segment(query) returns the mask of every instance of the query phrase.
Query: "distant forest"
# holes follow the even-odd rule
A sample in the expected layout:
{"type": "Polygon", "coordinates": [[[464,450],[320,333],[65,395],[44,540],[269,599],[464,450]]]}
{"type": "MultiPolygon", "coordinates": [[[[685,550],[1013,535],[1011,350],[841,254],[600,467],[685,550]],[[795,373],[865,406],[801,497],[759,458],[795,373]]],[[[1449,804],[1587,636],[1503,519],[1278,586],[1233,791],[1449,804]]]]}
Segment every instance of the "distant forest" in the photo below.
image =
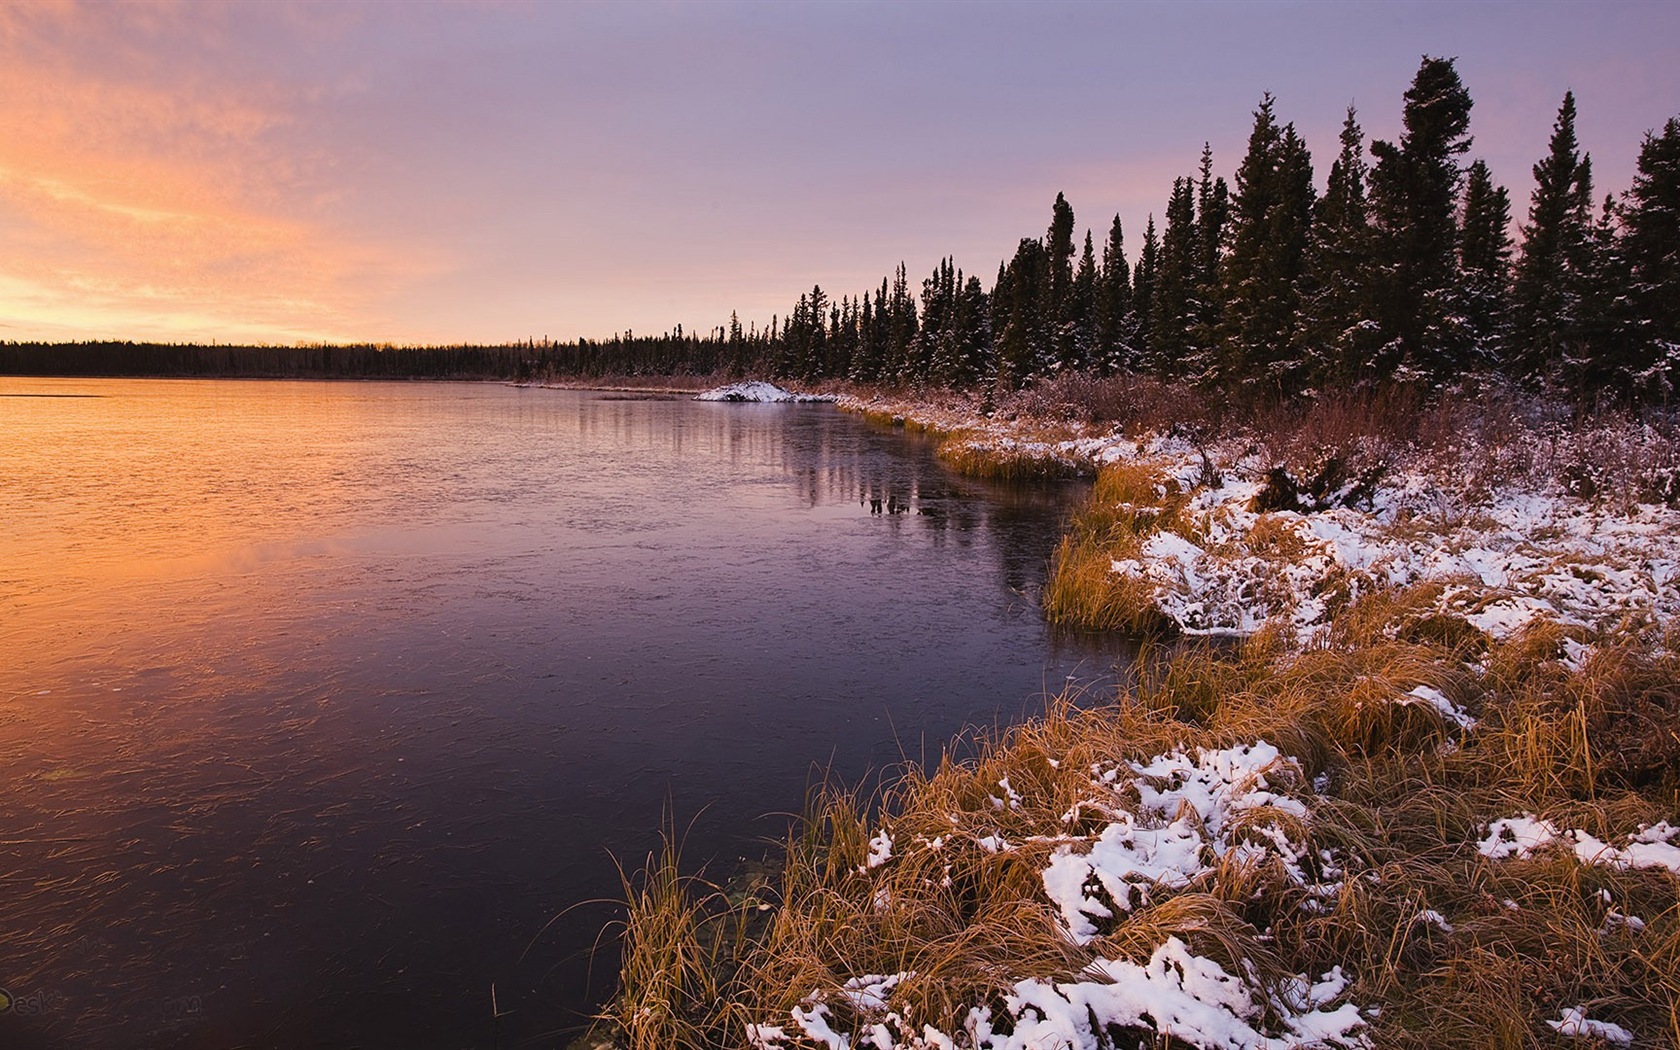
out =
{"type": "Polygon", "coordinates": [[[1451,59],[1425,57],[1405,97],[1400,140],[1367,142],[1351,107],[1321,196],[1307,145],[1266,95],[1255,110],[1247,150],[1230,183],[1214,175],[1211,150],[1204,147],[1197,170],[1174,181],[1160,226],[1149,216],[1135,263],[1129,260],[1118,214],[1098,247],[1089,231],[1077,242],[1073,208],[1058,194],[1045,236],[1023,239],[988,287],[944,258],[914,292],[903,264],[876,289],[837,298],[815,286],[783,317],[744,329],[738,317],[702,335],[683,331],[561,343],[406,348],[365,345],[297,348],[114,343],[0,344],[0,374],[89,375],[503,378],[517,380],[603,376],[744,375],[1008,392],[1068,370],[1137,373],[1200,384],[1230,396],[1290,397],[1314,390],[1405,383],[1437,388],[1474,373],[1629,403],[1670,404],[1680,377],[1680,117],[1645,135],[1631,188],[1596,201],[1590,159],[1577,148],[1574,94],[1564,94],[1547,153],[1532,167],[1536,183],[1519,247],[1510,239],[1510,196],[1480,159],[1466,164],[1472,103],[1451,59]]]}

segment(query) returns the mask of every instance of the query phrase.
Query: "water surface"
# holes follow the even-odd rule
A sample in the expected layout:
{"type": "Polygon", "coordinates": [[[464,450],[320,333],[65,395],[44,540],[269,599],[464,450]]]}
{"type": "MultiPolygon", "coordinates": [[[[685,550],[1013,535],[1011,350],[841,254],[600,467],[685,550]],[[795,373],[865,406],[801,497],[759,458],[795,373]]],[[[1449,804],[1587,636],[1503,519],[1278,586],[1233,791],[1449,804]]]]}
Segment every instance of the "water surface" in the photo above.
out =
{"type": "Polygon", "coordinates": [[[17,1005],[0,1016],[0,1047],[555,1047],[611,986],[610,958],[590,970],[588,950],[612,909],[584,902],[618,892],[613,856],[639,864],[670,807],[689,832],[689,856],[719,874],[778,834],[823,770],[851,784],[906,757],[933,756],[963,726],[1014,721],[1069,674],[1101,677],[1114,656],[1047,633],[1034,600],[1073,490],[990,486],[947,474],[924,443],[821,405],[729,405],[471,384],[0,380],[0,897],[6,904],[0,983],[17,1005]]]}

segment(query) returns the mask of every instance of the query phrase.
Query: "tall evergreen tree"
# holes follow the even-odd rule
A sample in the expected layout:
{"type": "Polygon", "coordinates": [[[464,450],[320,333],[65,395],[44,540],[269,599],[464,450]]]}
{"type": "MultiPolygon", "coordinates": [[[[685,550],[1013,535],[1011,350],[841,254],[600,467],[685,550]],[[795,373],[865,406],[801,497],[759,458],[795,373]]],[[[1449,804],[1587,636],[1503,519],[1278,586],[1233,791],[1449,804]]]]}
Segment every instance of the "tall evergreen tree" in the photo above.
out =
{"type": "Polygon", "coordinates": [[[1512,249],[1509,235],[1510,205],[1508,193],[1504,187],[1494,185],[1487,164],[1479,159],[1470,166],[1466,184],[1460,244],[1460,263],[1464,281],[1466,318],[1475,344],[1475,360],[1480,364],[1496,364],[1503,360],[1509,326],[1507,303],[1512,249]]]}
{"type": "Polygon", "coordinates": [[[993,316],[997,331],[995,382],[1000,393],[1019,388],[1046,370],[1045,356],[1047,320],[1043,310],[1049,299],[1044,290],[1049,285],[1050,259],[1043,242],[1035,238],[1023,238],[1014,257],[1001,275],[993,296],[993,316]]]}
{"type": "Polygon", "coordinates": [[[1211,360],[1216,332],[1223,310],[1220,277],[1222,256],[1232,211],[1230,191],[1223,177],[1213,177],[1211,145],[1205,142],[1199,165],[1196,200],[1197,243],[1198,253],[1195,277],[1197,308],[1193,340],[1197,354],[1211,360]]]}
{"type": "Polygon", "coordinates": [[[897,383],[907,383],[919,378],[914,369],[913,346],[919,325],[915,299],[911,294],[905,265],[902,261],[895,271],[887,304],[887,332],[885,378],[897,383]]]}
{"type": "Polygon", "coordinates": [[[1592,228],[1592,197],[1590,158],[1579,154],[1574,127],[1576,105],[1572,92],[1566,92],[1555,122],[1548,155],[1532,167],[1536,183],[1513,287],[1516,345],[1512,365],[1520,378],[1536,379],[1557,373],[1567,356],[1580,356],[1583,317],[1580,298],[1587,276],[1583,272],[1592,228]]]}
{"type": "Polygon", "coordinates": [[[1072,292],[1075,248],[1074,237],[1075,218],[1073,210],[1062,192],[1058,194],[1053,206],[1052,219],[1044,240],[1049,266],[1043,309],[1050,345],[1046,348],[1050,362],[1058,368],[1072,364],[1077,359],[1076,332],[1072,315],[1072,292]]]}
{"type": "Polygon", "coordinates": [[[1201,256],[1195,214],[1195,186],[1190,178],[1181,177],[1175,181],[1167,209],[1167,222],[1161,245],[1158,268],[1154,276],[1150,314],[1150,370],[1163,376],[1205,378],[1211,363],[1202,355],[1197,353],[1193,330],[1200,320],[1198,293],[1201,256]]]}
{"type": "Polygon", "coordinates": [[[1647,399],[1671,403],[1680,375],[1680,118],[1669,119],[1660,135],[1647,134],[1641,145],[1633,184],[1628,194],[1623,219],[1625,233],[1621,245],[1629,280],[1628,295],[1637,323],[1629,326],[1627,355],[1622,368],[1635,392],[1647,399]]]}
{"type": "Polygon", "coordinates": [[[1154,371],[1156,361],[1152,323],[1155,292],[1160,265],[1160,246],[1153,215],[1149,214],[1147,222],[1143,247],[1134,271],[1133,288],[1133,316],[1135,320],[1135,340],[1132,357],[1136,367],[1154,371]]]}
{"type": "Polygon", "coordinates": [[[1105,372],[1129,367],[1133,364],[1132,351],[1135,334],[1135,321],[1132,315],[1132,292],[1131,271],[1125,255],[1121,217],[1116,213],[1104,247],[1096,297],[1098,365],[1105,372]]]}
{"type": "Polygon", "coordinates": [[[1371,172],[1370,199],[1376,234],[1376,263],[1379,269],[1374,308],[1385,342],[1375,366],[1379,376],[1392,374],[1412,382],[1437,383],[1452,375],[1463,361],[1468,341],[1457,262],[1457,204],[1463,173],[1456,158],[1470,148],[1468,130],[1472,101],[1451,60],[1426,56],[1404,98],[1403,131],[1398,143],[1372,142],[1376,163],[1371,172]]]}
{"type": "Polygon", "coordinates": [[[1276,393],[1295,393],[1303,382],[1303,360],[1297,353],[1298,286],[1305,263],[1314,199],[1310,156],[1292,125],[1280,129],[1275,120],[1272,95],[1267,94],[1256,111],[1248,151],[1237,173],[1237,190],[1233,202],[1231,249],[1224,266],[1223,373],[1234,382],[1260,385],[1276,393]]]}
{"type": "Polygon", "coordinates": [[[1097,317],[1096,298],[1097,272],[1092,235],[1088,229],[1084,242],[1082,254],[1074,275],[1071,293],[1069,315],[1074,331],[1073,356],[1062,361],[1062,368],[1086,368],[1097,355],[1097,317]]]}
{"type": "Polygon", "coordinates": [[[1299,285],[1302,299],[1296,350],[1312,382],[1349,384],[1366,374],[1380,344],[1380,331],[1372,316],[1372,273],[1373,235],[1366,196],[1368,168],[1364,158],[1364,137],[1354,108],[1349,105],[1340,136],[1340,153],[1329,171],[1325,195],[1316,208],[1304,271],[1299,285]]]}
{"type": "Polygon", "coordinates": [[[970,275],[964,281],[960,269],[956,277],[960,290],[956,303],[955,322],[953,328],[955,349],[952,385],[961,388],[971,386],[988,374],[992,367],[992,327],[990,317],[990,303],[978,277],[970,275]]]}

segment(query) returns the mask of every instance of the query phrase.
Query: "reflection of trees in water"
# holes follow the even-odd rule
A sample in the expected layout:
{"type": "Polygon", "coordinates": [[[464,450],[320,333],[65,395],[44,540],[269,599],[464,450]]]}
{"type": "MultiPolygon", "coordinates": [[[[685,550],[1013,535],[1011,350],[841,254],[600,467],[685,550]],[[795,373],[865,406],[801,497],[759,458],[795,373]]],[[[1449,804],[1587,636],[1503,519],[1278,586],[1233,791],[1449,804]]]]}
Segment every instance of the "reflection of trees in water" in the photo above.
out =
{"type": "Polygon", "coordinates": [[[1004,584],[1012,590],[1024,591],[1041,586],[1065,518],[1088,489],[1079,483],[1008,484],[955,476],[937,460],[933,441],[916,435],[882,431],[830,409],[806,410],[777,421],[786,428],[780,457],[785,471],[797,479],[806,505],[856,503],[864,512],[892,520],[894,529],[919,529],[937,544],[952,543],[966,547],[983,535],[997,551],[1004,584]]]}
{"type": "Polygon", "coordinates": [[[716,456],[738,466],[768,465],[793,480],[800,501],[808,507],[853,505],[899,533],[916,530],[936,544],[969,547],[982,537],[996,550],[1003,584],[1016,592],[1036,592],[1042,585],[1065,519],[1089,489],[1077,482],[1004,483],[962,477],[952,473],[937,460],[934,441],[920,435],[877,428],[829,406],[620,402],[595,400],[578,415],[580,437],[600,428],[615,430],[619,444],[658,450],[676,456],[716,456]]]}

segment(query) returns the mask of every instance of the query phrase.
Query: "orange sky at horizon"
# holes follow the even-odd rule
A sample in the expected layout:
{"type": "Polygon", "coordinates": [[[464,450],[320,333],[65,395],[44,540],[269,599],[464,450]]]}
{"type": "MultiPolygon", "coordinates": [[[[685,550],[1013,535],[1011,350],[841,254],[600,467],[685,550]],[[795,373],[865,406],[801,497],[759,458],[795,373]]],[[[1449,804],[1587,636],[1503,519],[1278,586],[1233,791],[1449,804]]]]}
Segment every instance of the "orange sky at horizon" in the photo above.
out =
{"type": "Polygon", "coordinates": [[[1602,195],[1625,190],[1641,133],[1680,111],[1680,77],[1665,51],[1680,5],[1472,5],[1465,25],[1444,26],[1435,5],[1007,5],[537,4],[0,3],[0,340],[451,343],[654,331],[767,321],[816,282],[835,295],[859,294],[904,261],[916,282],[943,255],[987,282],[1021,237],[1042,233],[1058,190],[1100,241],[1119,210],[1134,261],[1148,214],[1160,216],[1173,176],[1192,173],[1203,141],[1212,141],[1217,172],[1232,177],[1260,91],[1275,91],[1280,118],[1300,125],[1322,185],[1344,107],[1355,99],[1369,138],[1395,136],[1401,96],[1422,52],[1453,55],[1477,105],[1471,127],[1520,219],[1562,90],[1573,87],[1602,195]],[[1222,55],[1205,77],[1182,80],[1189,55],[1222,55]]]}
{"type": "MultiPolygon", "coordinates": [[[[226,82],[210,90],[187,90],[156,79],[168,56],[144,48],[144,40],[117,39],[119,27],[83,5],[57,4],[0,8],[0,40],[62,40],[66,46],[9,47],[0,72],[0,142],[0,210],[12,249],[0,274],[0,299],[9,305],[8,328],[35,327],[34,338],[75,338],[100,330],[135,338],[178,338],[183,332],[218,333],[224,338],[279,343],[355,339],[366,294],[351,274],[402,270],[401,261],[380,245],[353,242],[316,212],[292,159],[277,153],[270,132],[293,121],[285,91],[271,84],[226,82]],[[121,59],[106,66],[86,59],[115,53],[121,59]]],[[[157,18],[151,33],[215,35],[215,27],[184,7],[148,10],[157,18]]]]}

